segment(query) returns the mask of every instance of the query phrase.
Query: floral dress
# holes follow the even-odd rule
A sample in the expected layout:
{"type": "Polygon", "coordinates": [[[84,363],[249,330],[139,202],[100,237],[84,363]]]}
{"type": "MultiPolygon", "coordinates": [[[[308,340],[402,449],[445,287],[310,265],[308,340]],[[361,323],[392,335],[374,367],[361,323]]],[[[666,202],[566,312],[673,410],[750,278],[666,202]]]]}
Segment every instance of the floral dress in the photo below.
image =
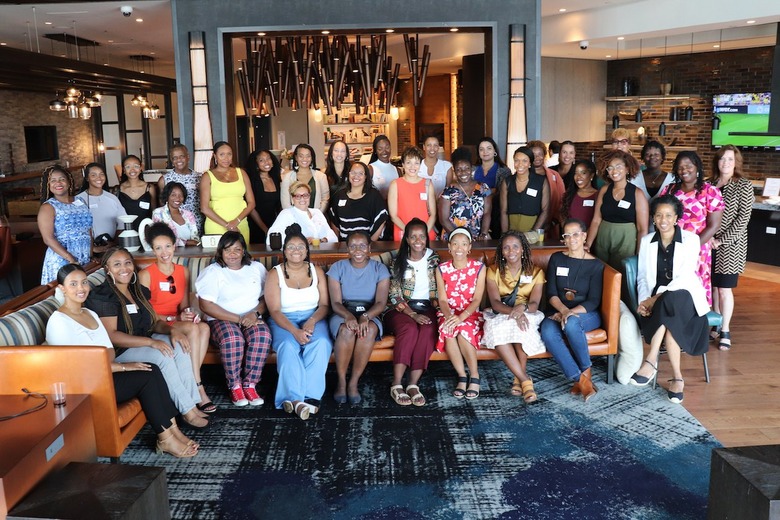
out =
{"type": "MultiPolygon", "coordinates": [[[[672,194],[682,202],[684,209],[683,215],[679,220],[680,228],[694,233],[698,235],[707,227],[707,218],[710,213],[724,210],[724,202],[720,190],[706,182],[698,193],[695,189],[687,193],[679,189],[672,194]]],[[[712,245],[711,240],[701,246],[697,270],[697,274],[705,289],[709,305],[712,305],[711,267],[712,263],[712,245]]],[[[667,194],[670,190],[670,187],[663,191],[667,194]]]]}
{"type": "MultiPolygon", "coordinates": [[[[438,265],[445,287],[447,298],[447,303],[452,312],[457,313],[461,312],[472,303],[474,296],[480,271],[485,266],[482,262],[470,259],[463,269],[455,269],[451,260],[438,265]]],[[[440,330],[445,320],[441,311],[437,311],[438,323],[440,331],[436,349],[440,352],[445,352],[445,339],[457,337],[459,335],[463,336],[473,346],[478,349],[482,338],[482,327],[484,320],[481,312],[477,310],[463,322],[455,327],[451,335],[446,335],[440,330]]]]}
{"type": "MultiPolygon", "coordinates": [[[[64,203],[52,197],[43,203],[53,206],[55,211],[54,224],[54,236],[66,250],[76,258],[81,265],[89,263],[91,252],[91,239],[90,230],[93,224],[93,219],[89,209],[82,199],[75,199],[73,203],[64,203]]],[[[60,268],[69,262],[55,252],[51,248],[47,248],[44,258],[40,284],[44,285],[55,279],[60,268]]]]}
{"type": "Polygon", "coordinates": [[[456,227],[463,226],[467,228],[475,238],[480,234],[486,199],[491,194],[491,188],[485,183],[476,185],[470,197],[460,187],[450,186],[446,187],[440,197],[450,201],[450,220],[456,227]]]}

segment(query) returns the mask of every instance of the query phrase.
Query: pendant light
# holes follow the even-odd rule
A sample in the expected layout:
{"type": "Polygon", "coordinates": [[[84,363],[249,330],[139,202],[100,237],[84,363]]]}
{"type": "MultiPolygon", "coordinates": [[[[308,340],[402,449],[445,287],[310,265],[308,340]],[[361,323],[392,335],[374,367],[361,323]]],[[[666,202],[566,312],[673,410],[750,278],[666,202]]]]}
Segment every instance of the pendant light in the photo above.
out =
{"type": "Polygon", "coordinates": [[[51,111],[60,112],[67,110],[67,106],[65,102],[60,99],[59,93],[57,90],[56,94],[56,98],[49,103],[49,108],[51,111]]]}

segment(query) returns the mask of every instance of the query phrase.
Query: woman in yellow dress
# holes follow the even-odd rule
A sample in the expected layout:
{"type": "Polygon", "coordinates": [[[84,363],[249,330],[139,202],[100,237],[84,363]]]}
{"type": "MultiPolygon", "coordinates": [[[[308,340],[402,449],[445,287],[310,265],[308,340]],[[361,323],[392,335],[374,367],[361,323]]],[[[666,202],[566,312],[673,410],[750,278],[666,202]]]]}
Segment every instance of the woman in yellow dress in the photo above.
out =
{"type": "Polygon", "coordinates": [[[216,234],[221,235],[228,231],[239,231],[249,242],[249,230],[247,217],[255,207],[255,202],[248,175],[242,169],[232,166],[233,150],[229,143],[221,141],[215,144],[213,150],[213,167],[201,178],[200,191],[201,211],[206,218],[204,229],[204,234],[216,234]]]}

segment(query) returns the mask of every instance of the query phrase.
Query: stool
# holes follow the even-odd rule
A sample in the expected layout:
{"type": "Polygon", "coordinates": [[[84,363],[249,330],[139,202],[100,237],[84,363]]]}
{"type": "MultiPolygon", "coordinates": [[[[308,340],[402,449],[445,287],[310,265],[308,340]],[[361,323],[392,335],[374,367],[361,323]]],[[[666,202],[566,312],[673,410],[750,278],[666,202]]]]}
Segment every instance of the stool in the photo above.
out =
{"type": "Polygon", "coordinates": [[[170,520],[167,485],[164,468],[126,465],[72,462],[60,471],[49,475],[22,501],[9,512],[7,519],[36,519],[144,520],[153,519],[170,520]]]}
{"type": "Polygon", "coordinates": [[[756,446],[714,449],[712,453],[708,511],[708,519],[744,519],[757,520],[780,519],[780,445],[756,446]]]}

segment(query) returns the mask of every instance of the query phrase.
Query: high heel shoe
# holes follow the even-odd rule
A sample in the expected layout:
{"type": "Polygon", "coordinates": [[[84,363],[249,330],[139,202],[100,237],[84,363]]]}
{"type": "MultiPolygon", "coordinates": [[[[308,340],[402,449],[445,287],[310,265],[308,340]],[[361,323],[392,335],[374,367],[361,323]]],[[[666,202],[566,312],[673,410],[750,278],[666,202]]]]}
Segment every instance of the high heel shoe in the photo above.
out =
{"type": "Polygon", "coordinates": [[[644,362],[650,365],[653,369],[653,373],[648,377],[642,376],[637,373],[633,374],[629,380],[629,384],[636,386],[645,386],[649,384],[657,375],[658,370],[656,365],[653,365],[649,360],[644,360],[644,362]]]}
{"type": "Polygon", "coordinates": [[[175,449],[167,447],[166,444],[175,437],[172,432],[169,436],[164,439],[158,439],[156,443],[156,454],[162,454],[167,453],[177,458],[190,458],[195,456],[198,452],[198,448],[189,443],[183,446],[177,453],[175,449]]]}
{"type": "Polygon", "coordinates": [[[597,390],[596,386],[592,383],[591,374],[591,367],[582,372],[579,380],[580,390],[583,397],[586,402],[597,394],[597,390]]]}

